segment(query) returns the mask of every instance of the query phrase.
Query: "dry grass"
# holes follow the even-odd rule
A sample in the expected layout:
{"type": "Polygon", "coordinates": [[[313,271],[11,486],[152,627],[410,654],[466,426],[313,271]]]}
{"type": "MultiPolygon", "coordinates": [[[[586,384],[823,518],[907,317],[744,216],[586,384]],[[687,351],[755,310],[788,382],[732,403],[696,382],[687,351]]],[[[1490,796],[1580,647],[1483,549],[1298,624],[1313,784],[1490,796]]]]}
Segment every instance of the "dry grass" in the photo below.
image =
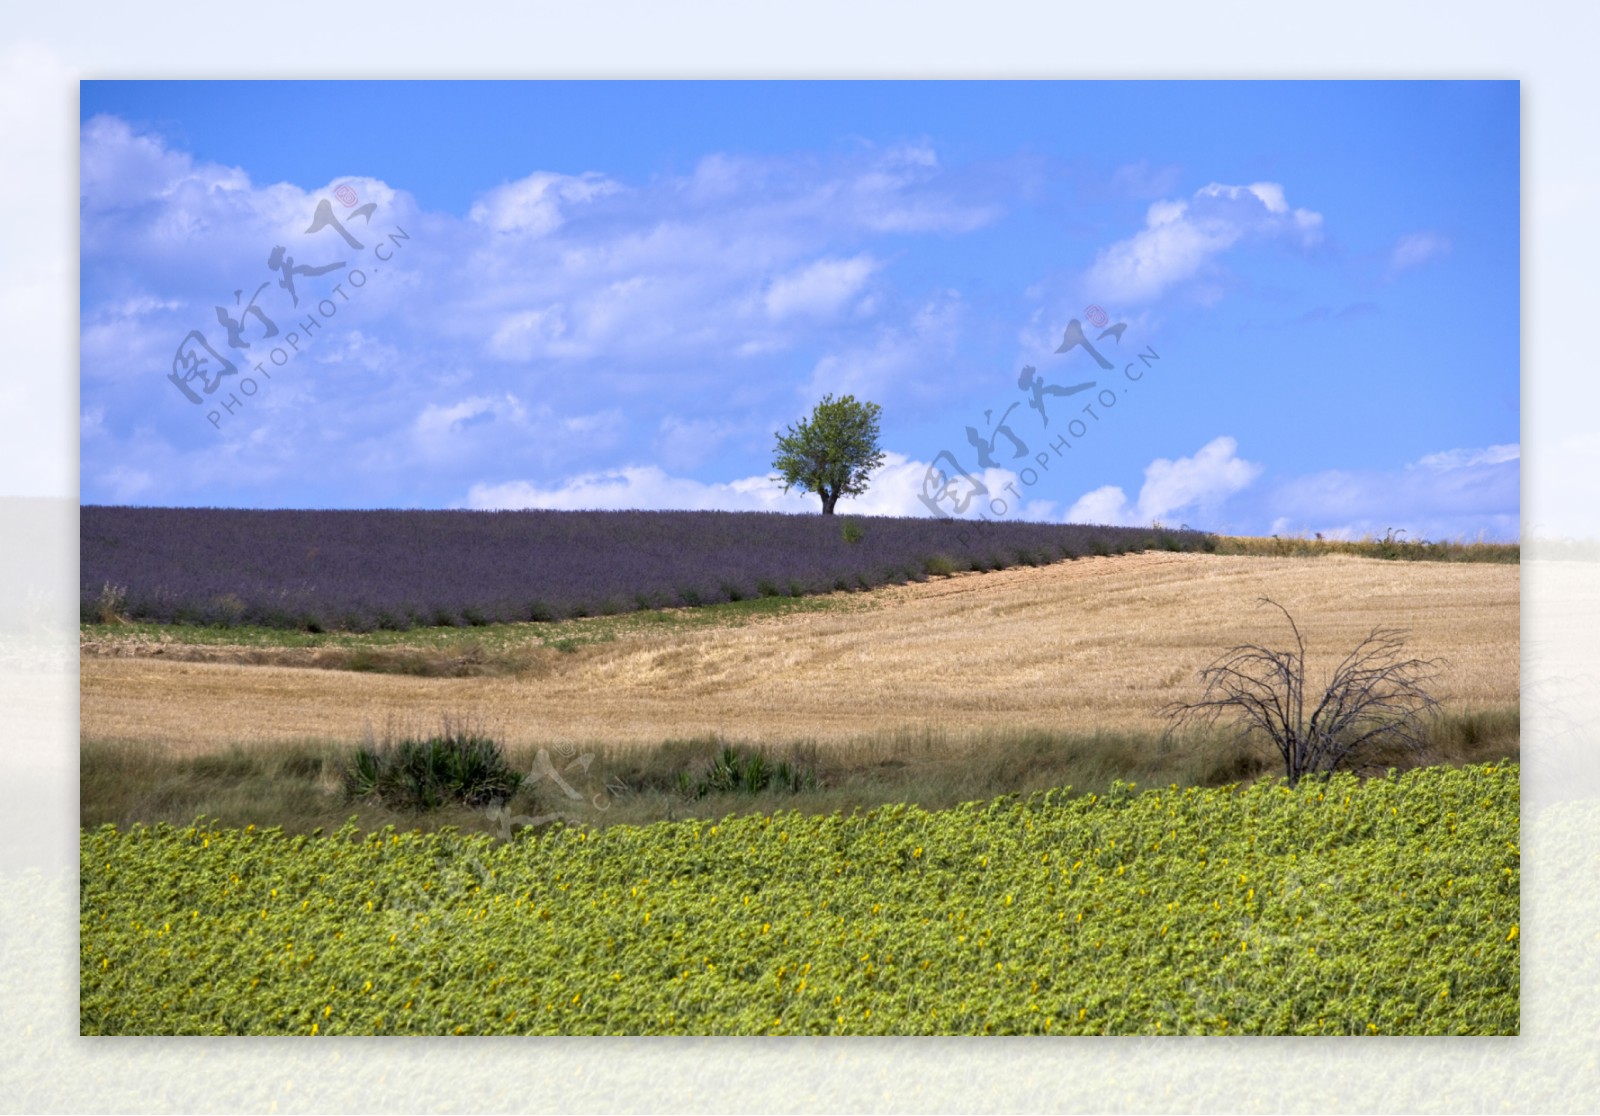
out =
{"type": "Polygon", "coordinates": [[[271,649],[253,649],[262,663],[164,661],[167,656],[82,657],[81,726],[85,741],[147,742],[170,754],[197,754],[242,745],[360,739],[365,729],[395,720],[435,723],[442,712],[472,715],[513,748],[573,741],[626,747],[708,736],[751,741],[813,741],[823,747],[908,733],[978,740],[986,733],[1149,734],[1163,727],[1157,708],[1196,693],[1196,671],[1232,644],[1280,638],[1281,617],[1255,602],[1269,595],[1293,612],[1313,652],[1317,676],[1377,624],[1411,629],[1410,653],[1450,660],[1435,691],[1452,713],[1513,708],[1519,703],[1519,567],[1515,565],[1385,561],[1332,554],[1314,559],[1148,553],[952,577],[855,596],[845,607],[797,611],[717,628],[642,624],[615,630],[609,640],[549,649],[530,624],[524,661],[505,677],[426,678],[272,665],[271,649]]]}
{"type": "Polygon", "coordinates": [[[1398,534],[1391,533],[1382,538],[1369,536],[1353,540],[1310,538],[1295,536],[1280,537],[1218,536],[1214,554],[1285,557],[1319,557],[1338,554],[1403,561],[1520,563],[1522,549],[1520,543],[1501,543],[1407,539],[1403,531],[1398,534]]]}
{"type": "MultiPolygon", "coordinates": [[[[627,745],[566,746],[544,750],[551,768],[571,782],[572,796],[543,776],[535,748],[524,746],[507,753],[512,769],[531,776],[507,805],[505,821],[493,811],[454,804],[422,815],[344,796],[341,777],[353,748],[313,743],[231,748],[205,754],[175,755],[155,745],[85,742],[81,764],[81,825],[187,824],[204,815],[226,825],[279,826],[289,832],[332,830],[353,816],[363,830],[455,827],[461,831],[508,835],[512,826],[556,819],[598,827],[781,810],[822,813],[868,810],[886,803],[909,802],[931,810],[1058,787],[1103,794],[1117,780],[1144,786],[1223,785],[1282,775],[1280,761],[1259,746],[1219,736],[1174,740],[1151,734],[1104,732],[1082,737],[1036,731],[1009,731],[954,737],[938,732],[900,732],[819,746],[814,742],[731,742],[708,738],[627,745]],[[804,778],[800,786],[697,794],[718,755],[731,744],[743,758],[759,754],[772,769],[782,762],[804,778]]],[[[1520,759],[1517,710],[1449,715],[1436,723],[1427,762],[1465,763],[1520,759]]],[[[1402,768],[1415,764],[1417,756],[1397,755],[1385,761],[1402,768]]]]}

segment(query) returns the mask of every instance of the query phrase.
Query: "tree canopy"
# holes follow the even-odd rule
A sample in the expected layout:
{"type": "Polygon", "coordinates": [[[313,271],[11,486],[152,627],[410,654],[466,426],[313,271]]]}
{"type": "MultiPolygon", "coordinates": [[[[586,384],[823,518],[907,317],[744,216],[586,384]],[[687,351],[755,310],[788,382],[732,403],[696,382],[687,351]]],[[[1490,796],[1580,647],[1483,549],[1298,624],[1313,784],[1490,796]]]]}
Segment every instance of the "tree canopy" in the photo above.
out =
{"type": "Polygon", "coordinates": [[[828,393],[807,418],[790,425],[786,433],[778,433],[773,466],[778,471],[786,492],[793,488],[819,495],[823,514],[832,515],[839,497],[861,495],[867,491],[870,474],[882,464],[885,456],[878,443],[880,407],[876,403],[858,401],[850,394],[836,400],[828,393]]]}

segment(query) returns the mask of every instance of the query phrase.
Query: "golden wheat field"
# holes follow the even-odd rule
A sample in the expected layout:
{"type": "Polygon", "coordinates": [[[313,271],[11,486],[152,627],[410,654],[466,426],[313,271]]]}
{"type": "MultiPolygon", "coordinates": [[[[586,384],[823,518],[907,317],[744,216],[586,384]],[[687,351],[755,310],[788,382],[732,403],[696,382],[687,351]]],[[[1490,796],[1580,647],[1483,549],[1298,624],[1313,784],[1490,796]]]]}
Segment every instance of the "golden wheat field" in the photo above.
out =
{"type": "Polygon", "coordinates": [[[1198,695],[1197,671],[1229,646],[1253,640],[1281,647],[1289,635],[1281,614],[1257,602],[1267,595],[1290,609],[1306,638],[1317,678],[1375,625],[1409,628],[1411,654],[1448,659],[1434,691],[1449,710],[1505,707],[1519,700],[1519,567],[1515,565],[1387,561],[1337,556],[1310,559],[1147,553],[976,573],[843,596],[836,607],[765,618],[729,627],[663,632],[625,630],[613,640],[529,657],[526,670],[499,677],[429,678],[320,669],[266,662],[176,661],[128,648],[82,656],[81,729],[84,739],[156,742],[180,754],[271,741],[354,740],[388,725],[435,725],[441,714],[473,717],[513,746],[578,740],[637,745],[707,733],[754,741],[814,740],[822,744],[887,732],[1043,728],[1072,731],[1159,729],[1162,704],[1198,695]]]}

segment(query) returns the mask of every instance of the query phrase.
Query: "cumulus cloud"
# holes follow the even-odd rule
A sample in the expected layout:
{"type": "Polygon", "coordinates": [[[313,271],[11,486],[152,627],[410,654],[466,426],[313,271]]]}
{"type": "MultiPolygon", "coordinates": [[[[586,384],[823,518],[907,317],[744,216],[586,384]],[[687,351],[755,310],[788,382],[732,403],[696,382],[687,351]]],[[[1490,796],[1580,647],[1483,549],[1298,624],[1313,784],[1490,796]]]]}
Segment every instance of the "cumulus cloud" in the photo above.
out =
{"type": "Polygon", "coordinates": [[[567,212],[585,203],[621,191],[620,184],[599,173],[591,172],[576,176],[537,172],[522,179],[488,191],[469,211],[469,219],[497,232],[536,237],[551,233],[565,222],[567,212]]]}
{"type": "Polygon", "coordinates": [[[1219,255],[1248,238],[1275,240],[1304,248],[1320,240],[1322,216],[1304,208],[1291,208],[1279,183],[1260,182],[1245,186],[1212,183],[1200,189],[1189,199],[1155,201],[1147,210],[1145,229],[1101,251],[1083,279],[1088,289],[1104,301],[1126,304],[1151,301],[1170,287],[1201,275],[1219,255]]]}
{"type": "Polygon", "coordinates": [[[1067,522],[1115,525],[1147,525],[1156,521],[1168,521],[1189,512],[1212,513],[1226,499],[1250,485],[1262,472],[1262,466],[1237,457],[1237,441],[1227,435],[1212,440],[1191,457],[1155,460],[1145,469],[1145,479],[1136,501],[1130,503],[1124,490],[1117,486],[1105,486],[1081,496],[1064,516],[1067,522]]]}
{"type": "MultiPolygon", "coordinates": [[[[320,187],[253,184],[241,169],[204,163],[117,118],[99,117],[83,126],[81,149],[86,312],[97,313],[100,296],[156,298],[203,324],[214,320],[214,307],[276,275],[263,266],[270,247],[286,244],[301,265],[346,262],[349,251],[327,231],[315,242],[305,240],[312,211],[338,184],[353,185],[381,214],[353,227],[357,234],[377,220],[408,226],[416,235],[384,280],[391,295],[405,288],[407,325],[416,341],[440,348],[475,344],[482,356],[508,364],[606,362],[609,367],[690,364],[736,352],[767,355],[812,343],[819,319],[867,305],[860,297],[883,263],[864,243],[886,231],[947,233],[977,228],[998,211],[960,199],[971,187],[946,183],[932,148],[916,145],[816,162],[707,157],[688,181],[666,178],[631,187],[597,172],[574,176],[541,171],[484,192],[463,219],[419,212],[412,198],[375,180],[345,177],[320,187]],[[857,250],[818,256],[817,245],[853,242],[857,250]],[[581,221],[603,199],[608,199],[604,221],[581,221]]],[[[873,314],[901,305],[892,298],[873,298],[873,314]]]]}
{"type": "Polygon", "coordinates": [[[1068,522],[1137,526],[1159,521],[1245,534],[1322,535],[1331,538],[1380,537],[1392,529],[1412,539],[1515,539],[1519,537],[1520,446],[1514,443],[1436,451],[1396,469],[1326,470],[1258,485],[1263,466],[1238,458],[1235,439],[1219,436],[1191,457],[1151,462],[1136,500],[1131,500],[1120,486],[1105,486],[1082,495],[1065,514],[1068,522]]]}
{"type": "MultiPolygon", "coordinates": [[[[206,489],[213,503],[294,472],[292,447],[319,446],[319,471],[339,474],[351,500],[447,501],[491,464],[548,480],[552,467],[579,473],[612,466],[617,444],[659,445],[666,470],[700,469],[711,447],[733,444],[827,390],[922,406],[950,386],[915,371],[947,362],[963,328],[959,293],[892,283],[883,261],[911,250],[909,237],[958,234],[994,220],[1008,183],[1001,177],[947,172],[928,143],[773,158],[708,154],[688,176],[629,181],[597,172],[571,176],[534,168],[517,180],[485,190],[463,214],[424,211],[411,195],[351,169],[326,183],[258,183],[241,168],[205,162],[149,130],[103,115],[81,127],[81,409],[100,415],[82,459],[85,500],[116,498],[131,482],[110,483],[112,464],[135,457],[153,487],[140,498],[158,500],[206,489]],[[300,343],[290,363],[265,365],[243,409],[216,427],[166,380],[180,342],[197,329],[221,352],[230,344],[217,307],[243,322],[251,347],[237,354],[241,378],[292,330],[300,343]],[[278,245],[300,266],[333,271],[296,278],[297,305],[266,261],[278,245]],[[359,250],[327,223],[309,232],[320,203],[329,205],[359,250]],[[321,298],[338,311],[310,332],[299,325],[321,298]],[[715,426],[658,429],[665,409],[715,426]],[[403,229],[407,237],[378,263],[370,258],[377,241],[403,229]],[[357,265],[367,269],[362,288],[333,289],[357,265]],[[333,197],[337,186],[354,188],[362,208],[333,197]],[[427,471],[405,470],[408,455],[428,461],[427,471]],[[246,315],[253,297],[265,317],[246,315]]],[[[35,252],[12,290],[22,305],[63,252],[35,252]]]]}

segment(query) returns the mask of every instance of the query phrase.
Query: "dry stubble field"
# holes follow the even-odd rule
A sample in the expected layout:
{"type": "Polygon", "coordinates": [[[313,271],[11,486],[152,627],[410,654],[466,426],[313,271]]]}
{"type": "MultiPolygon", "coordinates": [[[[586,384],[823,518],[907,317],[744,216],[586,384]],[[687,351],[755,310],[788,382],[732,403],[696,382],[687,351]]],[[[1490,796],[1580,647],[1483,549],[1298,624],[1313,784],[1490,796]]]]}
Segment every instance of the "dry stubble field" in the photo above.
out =
{"type": "Polygon", "coordinates": [[[825,745],[888,732],[933,730],[956,733],[1037,728],[1074,732],[1159,729],[1161,704],[1197,694],[1196,672],[1228,646],[1252,640],[1281,646],[1288,633],[1279,613],[1256,602],[1267,595],[1291,610],[1306,637],[1317,678],[1376,624],[1408,628],[1412,654],[1449,659],[1434,691],[1450,710],[1497,709],[1518,704],[1520,568],[1516,565],[1393,561],[1336,556],[1305,559],[1148,553],[960,575],[860,594],[843,594],[838,607],[758,619],[737,626],[661,632],[625,630],[614,640],[532,657],[533,670],[502,677],[424,678],[279,665],[272,662],[176,661],[131,646],[86,648],[81,663],[81,731],[84,739],[155,743],[187,755],[243,744],[357,739],[388,724],[435,725],[441,713],[474,717],[510,745],[574,742],[645,744],[709,733],[756,743],[811,739],[825,745]]]}

